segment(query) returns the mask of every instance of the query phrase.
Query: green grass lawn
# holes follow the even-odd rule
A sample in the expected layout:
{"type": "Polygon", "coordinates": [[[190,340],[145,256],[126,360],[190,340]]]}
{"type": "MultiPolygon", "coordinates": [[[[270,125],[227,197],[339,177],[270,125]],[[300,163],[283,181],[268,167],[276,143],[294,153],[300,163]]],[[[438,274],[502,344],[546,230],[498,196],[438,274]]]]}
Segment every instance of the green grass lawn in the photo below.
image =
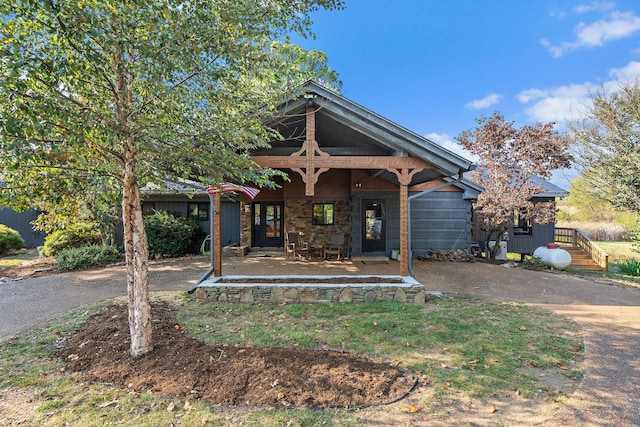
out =
{"type": "Polygon", "coordinates": [[[630,259],[635,258],[640,258],[640,253],[633,251],[633,242],[622,242],[600,241],[594,242],[609,255],[609,263],[616,263],[630,259]]]}
{"type": "MultiPolygon", "coordinates": [[[[188,333],[208,343],[262,347],[330,348],[364,356],[377,361],[396,361],[433,389],[435,399],[457,398],[489,401],[497,396],[516,395],[520,398],[541,398],[551,401],[561,401],[564,397],[556,389],[546,386],[530,371],[534,368],[547,376],[558,375],[574,380],[582,377],[583,339],[578,325],[548,312],[513,303],[490,303],[468,298],[436,298],[423,305],[384,302],[353,304],[329,304],[272,306],[201,304],[182,293],[179,322],[186,325],[188,333]]],[[[230,416],[218,414],[206,404],[146,394],[132,394],[109,385],[85,383],[78,375],[65,373],[61,361],[51,356],[65,331],[75,328],[97,309],[93,306],[70,313],[62,322],[0,343],[0,399],[4,390],[21,389],[31,396],[38,409],[25,425],[68,425],[75,426],[115,424],[134,425],[253,425],[257,426],[306,425],[359,425],[356,413],[344,409],[310,410],[260,409],[230,416]]],[[[424,402],[423,417],[429,417],[430,402],[424,402]]]]}

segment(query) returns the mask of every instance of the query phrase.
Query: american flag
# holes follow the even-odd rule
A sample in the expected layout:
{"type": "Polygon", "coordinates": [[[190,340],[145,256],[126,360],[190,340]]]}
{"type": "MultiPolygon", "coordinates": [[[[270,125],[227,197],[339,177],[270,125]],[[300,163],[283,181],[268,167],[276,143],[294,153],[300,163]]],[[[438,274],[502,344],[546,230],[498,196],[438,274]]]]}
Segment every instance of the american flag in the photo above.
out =
{"type": "Polygon", "coordinates": [[[228,192],[241,192],[248,196],[252,200],[257,196],[260,190],[255,188],[245,186],[226,182],[224,182],[214,186],[209,186],[206,191],[210,194],[218,194],[228,192]]]}

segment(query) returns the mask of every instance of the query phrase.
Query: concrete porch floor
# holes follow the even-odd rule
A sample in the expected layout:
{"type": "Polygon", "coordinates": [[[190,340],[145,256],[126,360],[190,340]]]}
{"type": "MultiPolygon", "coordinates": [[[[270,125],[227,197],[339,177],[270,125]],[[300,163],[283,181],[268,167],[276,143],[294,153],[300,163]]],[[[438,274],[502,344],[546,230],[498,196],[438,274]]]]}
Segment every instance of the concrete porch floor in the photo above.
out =
{"type": "Polygon", "coordinates": [[[245,257],[223,257],[222,262],[222,276],[235,275],[265,276],[272,275],[307,275],[311,276],[350,275],[363,275],[367,276],[376,275],[400,275],[400,266],[399,262],[385,258],[357,258],[338,261],[334,259],[330,260],[316,259],[305,260],[288,257],[281,251],[258,251],[254,250],[245,257]],[[366,264],[362,260],[376,262],[366,264]]]}

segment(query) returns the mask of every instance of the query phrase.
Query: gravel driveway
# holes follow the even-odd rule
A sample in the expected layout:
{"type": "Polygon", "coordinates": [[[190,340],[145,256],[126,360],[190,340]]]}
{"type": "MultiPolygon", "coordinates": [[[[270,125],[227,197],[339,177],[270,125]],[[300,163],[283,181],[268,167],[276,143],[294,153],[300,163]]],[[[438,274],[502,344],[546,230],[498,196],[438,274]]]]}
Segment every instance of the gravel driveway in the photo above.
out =
{"type": "MultiPolygon", "coordinates": [[[[538,272],[480,263],[440,263],[414,261],[413,266],[417,278],[427,290],[455,294],[472,294],[496,301],[515,301],[550,310],[557,314],[567,316],[580,323],[584,329],[586,368],[584,380],[565,406],[545,426],[640,426],[640,289],[614,285],[605,280],[586,279],[561,273],[538,272]]],[[[68,310],[90,302],[126,294],[125,267],[108,268],[29,279],[0,284],[0,340],[23,332],[52,320],[68,310]]],[[[398,263],[366,265],[359,262],[315,262],[293,261],[280,257],[246,257],[224,259],[223,274],[257,274],[261,275],[292,274],[326,275],[337,274],[398,274],[398,263]]],[[[207,257],[195,257],[151,263],[151,291],[187,290],[209,267],[207,257]]]]}

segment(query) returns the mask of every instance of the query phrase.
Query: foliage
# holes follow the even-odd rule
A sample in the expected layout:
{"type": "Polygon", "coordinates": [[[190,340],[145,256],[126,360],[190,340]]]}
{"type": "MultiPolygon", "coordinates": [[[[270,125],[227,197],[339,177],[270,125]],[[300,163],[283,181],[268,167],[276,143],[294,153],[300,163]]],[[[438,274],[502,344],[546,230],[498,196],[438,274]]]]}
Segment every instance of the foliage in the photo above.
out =
{"type": "Polygon", "coordinates": [[[0,255],[3,255],[10,251],[14,250],[18,250],[23,248],[25,243],[23,239],[17,231],[5,225],[0,224],[0,255]]]}
{"type": "Polygon", "coordinates": [[[640,260],[636,258],[625,260],[618,263],[617,266],[621,273],[633,276],[640,276],[640,260]]]}
{"type": "Polygon", "coordinates": [[[95,229],[99,232],[104,245],[116,246],[117,227],[121,217],[121,187],[117,180],[107,177],[92,177],[85,180],[88,190],[86,194],[75,194],[73,186],[69,186],[62,192],[62,188],[58,187],[57,191],[61,192],[53,199],[49,197],[37,199],[38,207],[43,211],[33,223],[34,228],[50,234],[57,230],[66,228],[71,224],[78,221],[84,221],[95,225],[95,229]]]}
{"type": "Polygon", "coordinates": [[[523,259],[522,265],[525,269],[532,270],[537,270],[537,271],[545,269],[545,265],[541,257],[533,256],[524,260],[523,259]]]}
{"type": "MultiPolygon", "coordinates": [[[[571,141],[568,135],[562,135],[555,128],[555,123],[537,123],[533,125],[526,125],[518,129],[497,112],[490,117],[482,117],[476,121],[479,126],[475,129],[464,131],[456,138],[463,147],[480,158],[480,167],[472,173],[471,179],[484,188],[474,206],[478,222],[487,233],[486,243],[489,248],[489,241],[497,241],[499,236],[512,227],[514,222],[514,213],[518,213],[519,219],[544,224],[555,220],[555,205],[554,201],[534,203],[532,197],[544,190],[542,184],[535,182],[536,178],[549,179],[551,172],[555,169],[568,167],[571,159],[568,151],[571,141]]],[[[491,251],[491,260],[495,258],[499,246],[495,244],[491,251]]]]}
{"type": "Polygon", "coordinates": [[[594,97],[588,116],[584,121],[573,125],[578,143],[577,163],[581,168],[582,178],[590,184],[589,192],[593,196],[610,203],[617,208],[630,211],[636,215],[640,215],[640,145],[640,86],[640,81],[622,85],[616,90],[609,94],[601,92],[594,97]]]}
{"type": "Polygon", "coordinates": [[[119,252],[115,247],[109,246],[95,245],[93,246],[86,246],[70,249],[60,251],[56,257],[55,264],[60,270],[73,270],[115,263],[119,258],[119,252]]]}
{"type": "Polygon", "coordinates": [[[627,228],[635,226],[636,222],[636,215],[627,210],[616,208],[609,202],[600,198],[594,196],[594,190],[591,183],[580,177],[573,179],[569,190],[570,195],[566,198],[558,202],[559,213],[557,219],[565,221],[574,221],[592,223],[615,224],[627,228]]]}
{"type": "Polygon", "coordinates": [[[148,239],[149,249],[150,256],[159,255],[173,257],[177,257],[185,255],[194,245],[196,237],[200,229],[198,221],[193,218],[189,218],[183,215],[172,213],[165,211],[156,211],[151,215],[145,216],[144,221],[148,239]]]}
{"type": "Polygon", "coordinates": [[[42,252],[43,256],[57,256],[60,251],[90,245],[95,245],[100,244],[101,240],[100,235],[91,224],[83,222],[78,222],[69,225],[67,229],[58,230],[46,236],[44,246],[42,252]]]}
{"type": "Polygon", "coordinates": [[[2,189],[2,199],[23,207],[32,202],[49,207],[61,203],[68,207],[85,198],[92,191],[108,188],[120,190],[130,308],[132,355],[141,356],[152,349],[147,242],[140,203],[140,186],[162,179],[193,178],[212,184],[227,179],[273,187],[274,170],[261,168],[251,160],[251,149],[267,146],[277,135],[264,125],[266,117],[274,115],[276,106],[294,86],[312,78],[335,82],[337,77],[326,65],[325,54],[305,50],[290,44],[288,34],[310,35],[310,13],[320,9],[341,8],[342,0],[274,0],[254,2],[216,1],[187,2],[170,0],[97,2],[89,0],[0,0],[0,15],[4,17],[0,39],[0,171],[6,184],[2,189]],[[95,179],[106,180],[96,186],[95,179]]]}

